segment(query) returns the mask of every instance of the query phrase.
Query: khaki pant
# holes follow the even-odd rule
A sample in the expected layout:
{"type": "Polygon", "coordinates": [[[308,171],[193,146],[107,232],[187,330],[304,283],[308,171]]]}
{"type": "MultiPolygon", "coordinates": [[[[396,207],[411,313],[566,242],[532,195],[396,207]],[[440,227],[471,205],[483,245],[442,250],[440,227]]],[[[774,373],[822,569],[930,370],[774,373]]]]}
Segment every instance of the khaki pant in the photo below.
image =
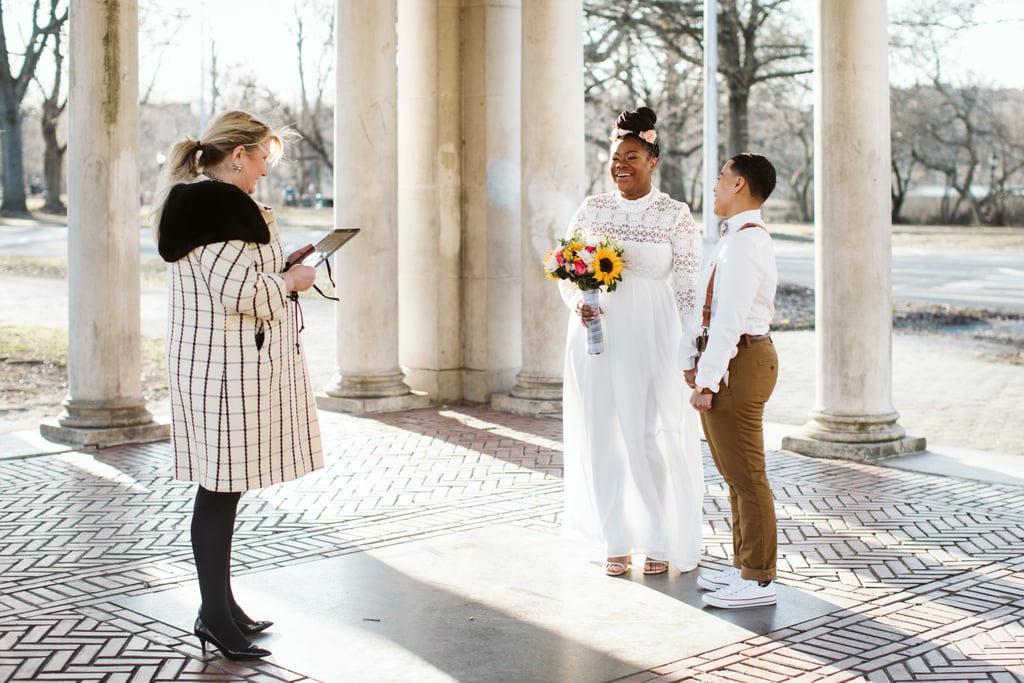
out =
{"type": "Polygon", "coordinates": [[[729,362],[728,387],[723,380],[717,393],[713,396],[711,409],[701,414],[702,426],[716,466],[728,485],[731,509],[734,554],[733,565],[741,570],[742,578],[759,581],[775,580],[776,574],[777,552],[777,533],[774,503],[766,472],[763,433],[763,417],[764,407],[775,386],[778,374],[778,357],[770,337],[762,340],[740,344],[737,355],[729,362]]]}

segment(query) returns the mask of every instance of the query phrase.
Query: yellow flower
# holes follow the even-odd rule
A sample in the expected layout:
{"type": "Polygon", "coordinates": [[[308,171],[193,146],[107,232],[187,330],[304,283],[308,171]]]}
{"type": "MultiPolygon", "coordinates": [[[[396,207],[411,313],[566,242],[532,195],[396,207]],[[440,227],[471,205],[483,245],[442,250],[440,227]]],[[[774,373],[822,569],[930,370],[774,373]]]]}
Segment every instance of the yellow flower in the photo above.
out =
{"type": "Polygon", "coordinates": [[[621,279],[621,274],[623,267],[622,259],[615,249],[604,246],[600,246],[595,250],[594,265],[594,278],[607,286],[612,285],[616,280],[621,279]]]}

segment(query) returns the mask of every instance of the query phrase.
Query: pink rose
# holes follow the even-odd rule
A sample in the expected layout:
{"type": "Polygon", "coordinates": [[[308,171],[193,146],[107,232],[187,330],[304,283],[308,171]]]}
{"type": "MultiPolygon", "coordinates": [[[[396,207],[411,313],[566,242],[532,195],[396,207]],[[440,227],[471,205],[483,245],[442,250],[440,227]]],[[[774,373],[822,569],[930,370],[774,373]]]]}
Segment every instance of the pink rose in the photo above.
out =
{"type": "Polygon", "coordinates": [[[585,263],[581,261],[576,261],[575,266],[575,270],[577,275],[582,275],[587,272],[587,267],[585,263]]]}
{"type": "Polygon", "coordinates": [[[638,134],[641,138],[650,144],[654,144],[657,138],[657,134],[655,130],[651,129],[650,130],[646,130],[639,133],[638,134]]]}
{"type": "Polygon", "coordinates": [[[592,253],[594,252],[596,248],[592,245],[587,245],[585,248],[587,252],[592,253]]]}
{"type": "Polygon", "coordinates": [[[555,251],[555,259],[559,266],[565,265],[565,259],[562,250],[555,251]]]}

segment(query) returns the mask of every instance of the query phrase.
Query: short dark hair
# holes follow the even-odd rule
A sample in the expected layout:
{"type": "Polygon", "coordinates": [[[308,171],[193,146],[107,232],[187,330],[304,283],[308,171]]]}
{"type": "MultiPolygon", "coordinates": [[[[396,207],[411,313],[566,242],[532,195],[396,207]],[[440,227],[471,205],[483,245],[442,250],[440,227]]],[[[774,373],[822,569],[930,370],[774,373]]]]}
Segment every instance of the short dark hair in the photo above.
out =
{"type": "Polygon", "coordinates": [[[745,179],[749,188],[751,195],[763,202],[770,196],[776,185],[776,169],[768,159],[762,155],[748,152],[744,152],[736,155],[731,158],[733,172],[745,179]]]}

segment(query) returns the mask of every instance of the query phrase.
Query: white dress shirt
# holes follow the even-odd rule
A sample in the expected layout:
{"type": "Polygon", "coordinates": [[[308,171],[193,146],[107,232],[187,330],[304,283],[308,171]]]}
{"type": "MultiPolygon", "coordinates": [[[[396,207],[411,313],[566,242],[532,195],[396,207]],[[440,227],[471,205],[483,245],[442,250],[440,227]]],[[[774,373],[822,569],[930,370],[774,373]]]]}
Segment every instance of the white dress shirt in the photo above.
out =
{"type": "MultiPolygon", "coordinates": [[[[709,279],[716,266],[708,344],[699,362],[696,383],[698,389],[708,388],[717,392],[731,360],[737,353],[737,345],[742,334],[757,336],[767,334],[774,314],[774,301],[778,277],[774,251],[769,233],[759,228],[739,229],[746,223],[765,226],[760,210],[749,210],[731,217],[724,222],[721,237],[715,246],[702,273],[697,290],[698,308],[703,305],[709,279]]],[[[697,352],[695,339],[702,333],[701,316],[695,315],[696,325],[687,329],[680,352],[681,369],[685,370],[694,368],[697,352]]]]}

